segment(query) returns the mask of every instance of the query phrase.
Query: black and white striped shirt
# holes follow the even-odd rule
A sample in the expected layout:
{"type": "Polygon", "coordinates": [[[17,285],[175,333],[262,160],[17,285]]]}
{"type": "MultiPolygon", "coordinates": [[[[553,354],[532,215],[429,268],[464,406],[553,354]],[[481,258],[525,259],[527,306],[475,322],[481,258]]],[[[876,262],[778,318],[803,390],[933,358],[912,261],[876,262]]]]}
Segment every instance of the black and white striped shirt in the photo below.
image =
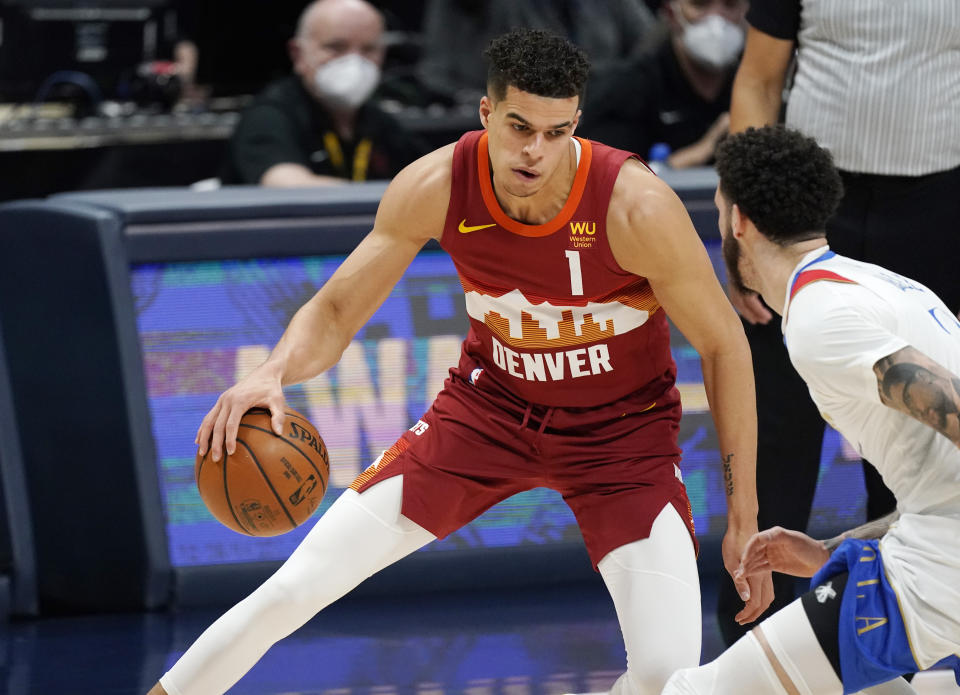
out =
{"type": "Polygon", "coordinates": [[[890,175],[921,175],[960,167],[960,0],[801,0],[779,0],[754,0],[748,18],[753,27],[780,38],[795,38],[798,42],[797,70],[787,104],[786,124],[807,133],[832,152],[837,166],[848,171],[890,175]],[[798,18],[791,34],[784,35],[783,16],[798,18]]]}

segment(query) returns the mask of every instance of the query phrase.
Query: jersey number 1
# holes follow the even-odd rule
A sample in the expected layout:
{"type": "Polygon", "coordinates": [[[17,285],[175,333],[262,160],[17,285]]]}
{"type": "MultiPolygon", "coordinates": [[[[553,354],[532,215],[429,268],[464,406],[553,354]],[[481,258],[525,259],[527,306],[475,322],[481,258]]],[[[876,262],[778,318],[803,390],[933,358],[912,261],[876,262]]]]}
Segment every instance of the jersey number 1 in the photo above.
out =
{"type": "Polygon", "coordinates": [[[565,254],[568,260],[570,273],[571,291],[573,295],[584,295],[580,259],[580,251],[566,250],[565,254]]]}

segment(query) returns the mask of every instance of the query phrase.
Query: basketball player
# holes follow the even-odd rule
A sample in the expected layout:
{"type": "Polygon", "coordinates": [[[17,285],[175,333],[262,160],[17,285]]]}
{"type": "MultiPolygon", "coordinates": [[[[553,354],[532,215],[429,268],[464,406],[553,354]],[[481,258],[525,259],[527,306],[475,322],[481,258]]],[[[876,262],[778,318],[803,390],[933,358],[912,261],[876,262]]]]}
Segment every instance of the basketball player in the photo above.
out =
{"type": "MultiPolygon", "coordinates": [[[[560,491],[576,516],[590,556],[612,595],[626,644],[628,669],[613,687],[616,693],[658,694],[672,671],[699,663],[701,615],[691,511],[680,475],[677,436],[680,408],[665,312],[698,350],[719,439],[729,510],[723,549],[727,569],[734,572],[747,540],[756,532],[754,386],[746,339],[686,212],[676,195],[632,155],[574,137],[588,64],[580,48],[544,32],[521,30],[491,42],[489,84],[478,111],[484,128],[415,162],[394,179],[382,198],[373,230],[321,289],[295,316],[266,363],[223,394],[202,422],[196,442],[216,460],[234,450],[239,418],[254,404],[269,407],[280,432],[284,385],[306,380],[331,367],[429,239],[436,238],[454,259],[465,291],[470,327],[459,361],[429,411],[387,451],[331,506],[277,574],[211,626],[161,680],[153,692],[183,695],[222,693],[248,670],[268,648],[367,577],[431,541],[446,536],[508,496],[540,485],[560,491]]],[[[751,594],[739,618],[753,620],[772,600],[769,574],[740,582],[739,590],[751,594]]]]}
{"type": "Polygon", "coordinates": [[[726,263],[732,281],[761,294],[765,302],[783,317],[785,340],[792,363],[807,384],[820,412],[880,473],[899,503],[893,516],[860,527],[824,544],[798,532],[775,527],[759,534],[746,546],[739,575],[771,570],[812,578],[813,590],[764,621],[708,665],[676,673],[663,692],[672,695],[714,695],[752,693],[901,693],[914,692],[899,675],[929,668],[943,659],[960,669],[960,518],[960,324],[937,296],[918,283],[877,266],[835,255],[826,244],[824,226],[839,202],[842,186],[829,154],[797,131],[768,127],[734,135],[721,144],[716,160],[721,182],[716,195],[726,263]]]}

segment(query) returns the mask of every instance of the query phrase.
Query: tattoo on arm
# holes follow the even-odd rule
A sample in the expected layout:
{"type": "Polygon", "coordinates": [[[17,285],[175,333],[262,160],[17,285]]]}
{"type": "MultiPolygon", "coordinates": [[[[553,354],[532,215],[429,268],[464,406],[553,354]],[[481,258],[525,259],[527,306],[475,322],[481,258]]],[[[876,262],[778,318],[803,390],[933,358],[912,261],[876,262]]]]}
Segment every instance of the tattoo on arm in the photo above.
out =
{"type": "Polygon", "coordinates": [[[885,405],[902,412],[929,426],[945,436],[960,448],[960,378],[915,348],[909,346],[877,361],[873,368],[878,380],[878,387],[881,400],[885,405]]]}
{"type": "Polygon", "coordinates": [[[853,529],[847,531],[837,536],[824,541],[827,550],[832,553],[843,540],[850,538],[865,540],[880,538],[888,531],[893,522],[899,518],[899,511],[895,511],[883,517],[866,523],[853,529]]]}
{"type": "Polygon", "coordinates": [[[733,496],[734,490],[734,485],[732,467],[733,452],[726,455],[727,456],[722,457],[722,461],[724,484],[726,495],[729,497],[733,496]]]}

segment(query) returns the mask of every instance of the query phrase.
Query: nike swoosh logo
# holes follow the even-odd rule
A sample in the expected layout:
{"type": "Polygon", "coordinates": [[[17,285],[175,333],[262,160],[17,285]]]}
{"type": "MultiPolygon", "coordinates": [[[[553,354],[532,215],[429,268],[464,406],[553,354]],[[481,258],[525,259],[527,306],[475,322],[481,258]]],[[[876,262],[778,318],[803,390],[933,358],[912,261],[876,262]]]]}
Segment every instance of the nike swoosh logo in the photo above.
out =
{"type": "Polygon", "coordinates": [[[464,218],[459,224],[459,232],[464,234],[487,228],[496,226],[496,223],[484,224],[486,225],[469,226],[465,225],[466,221],[464,218]]]}

